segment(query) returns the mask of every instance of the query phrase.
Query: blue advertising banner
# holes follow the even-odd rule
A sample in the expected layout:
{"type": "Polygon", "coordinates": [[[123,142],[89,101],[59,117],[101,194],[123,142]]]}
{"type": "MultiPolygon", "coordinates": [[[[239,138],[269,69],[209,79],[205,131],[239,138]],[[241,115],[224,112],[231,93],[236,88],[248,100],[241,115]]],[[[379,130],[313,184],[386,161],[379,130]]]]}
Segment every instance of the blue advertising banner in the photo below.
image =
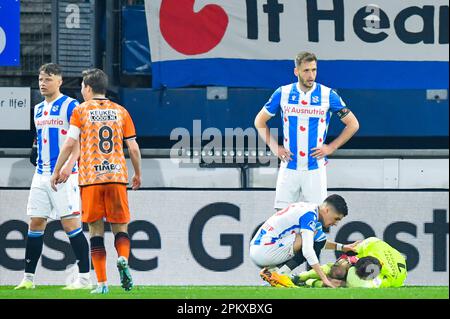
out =
{"type": "Polygon", "coordinates": [[[145,28],[146,23],[144,6],[138,5],[134,5],[132,6],[124,6],[122,10],[122,71],[127,74],[151,74],[151,57],[147,31],[142,29],[145,28]]]}
{"type": "Polygon", "coordinates": [[[18,66],[20,63],[20,0],[0,0],[0,66],[18,66]]]}
{"type": "Polygon", "coordinates": [[[347,89],[405,89],[448,88],[449,8],[447,0],[420,0],[402,1],[378,0],[373,4],[365,0],[266,0],[262,1],[252,0],[146,0],[145,6],[152,62],[153,87],[177,87],[211,85],[220,85],[232,87],[254,87],[275,88],[297,80],[293,73],[295,56],[301,51],[314,52],[318,58],[318,82],[334,88],[347,89]]]}

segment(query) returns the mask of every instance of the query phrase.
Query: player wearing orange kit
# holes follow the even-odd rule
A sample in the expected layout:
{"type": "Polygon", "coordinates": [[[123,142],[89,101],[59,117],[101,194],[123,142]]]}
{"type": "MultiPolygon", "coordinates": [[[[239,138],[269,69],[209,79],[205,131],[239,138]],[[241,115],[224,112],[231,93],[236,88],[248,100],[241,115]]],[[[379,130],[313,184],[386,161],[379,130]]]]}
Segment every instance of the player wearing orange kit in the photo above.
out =
{"type": "Polygon", "coordinates": [[[138,189],[141,184],[141,158],[133,121],[125,108],[111,101],[105,97],[108,82],[106,74],[98,69],[92,69],[83,72],[82,93],[85,101],[72,115],[68,137],[61,151],[51,180],[52,186],[66,181],[67,177],[61,174],[60,169],[66,158],[76,144],[80,143],[79,178],[79,183],[81,191],[82,211],[82,220],[89,225],[92,260],[97,277],[98,287],[91,293],[108,293],[106,270],[106,252],[104,242],[104,219],[111,224],[111,228],[115,238],[115,247],[119,256],[117,263],[122,286],[126,291],[131,290],[133,283],[128,264],[128,260],[130,249],[130,240],[127,227],[130,220],[127,194],[128,174],[123,147],[123,141],[127,145],[135,174],[132,179],[132,189],[138,189]]]}

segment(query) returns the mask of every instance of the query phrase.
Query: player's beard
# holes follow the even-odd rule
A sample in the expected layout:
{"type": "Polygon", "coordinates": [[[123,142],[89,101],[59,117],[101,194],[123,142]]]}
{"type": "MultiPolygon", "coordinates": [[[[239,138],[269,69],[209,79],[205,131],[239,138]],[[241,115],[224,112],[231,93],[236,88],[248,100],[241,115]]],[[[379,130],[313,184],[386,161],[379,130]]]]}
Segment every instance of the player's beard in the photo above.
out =
{"type": "Polygon", "coordinates": [[[311,82],[311,84],[307,83],[309,82],[303,79],[304,78],[299,77],[299,80],[303,86],[309,89],[311,89],[313,87],[314,83],[314,81],[311,82]]]}

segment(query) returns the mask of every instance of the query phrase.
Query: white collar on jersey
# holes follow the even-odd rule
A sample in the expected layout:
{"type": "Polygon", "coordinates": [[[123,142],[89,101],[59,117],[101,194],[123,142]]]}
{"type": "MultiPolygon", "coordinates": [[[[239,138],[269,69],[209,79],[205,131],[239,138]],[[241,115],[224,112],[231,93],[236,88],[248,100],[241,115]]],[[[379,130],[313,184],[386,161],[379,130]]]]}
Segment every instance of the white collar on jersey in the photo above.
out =
{"type": "Polygon", "coordinates": [[[296,85],[297,89],[300,93],[300,95],[308,95],[312,93],[316,88],[317,85],[316,82],[314,82],[313,87],[309,90],[306,93],[301,90],[300,87],[299,83],[297,81],[296,85]]]}
{"type": "Polygon", "coordinates": [[[49,102],[47,102],[44,98],[44,105],[51,105],[56,101],[60,99],[63,95],[64,94],[60,93],[57,98],[56,97],[53,101],[49,102]]]}

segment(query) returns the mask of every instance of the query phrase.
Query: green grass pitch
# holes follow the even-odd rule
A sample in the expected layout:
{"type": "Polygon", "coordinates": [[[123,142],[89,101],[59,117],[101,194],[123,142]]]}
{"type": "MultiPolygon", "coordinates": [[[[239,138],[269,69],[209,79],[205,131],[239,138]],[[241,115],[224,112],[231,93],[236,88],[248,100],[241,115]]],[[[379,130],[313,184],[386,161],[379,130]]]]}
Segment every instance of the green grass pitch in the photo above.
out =
{"type": "Polygon", "coordinates": [[[449,286],[410,286],[398,288],[371,289],[345,288],[334,289],[316,288],[277,288],[258,286],[135,286],[131,292],[126,292],[118,286],[110,286],[110,294],[102,295],[90,295],[89,290],[75,291],[61,290],[62,286],[38,286],[32,290],[15,291],[12,286],[0,286],[0,299],[449,299],[449,286]]]}

